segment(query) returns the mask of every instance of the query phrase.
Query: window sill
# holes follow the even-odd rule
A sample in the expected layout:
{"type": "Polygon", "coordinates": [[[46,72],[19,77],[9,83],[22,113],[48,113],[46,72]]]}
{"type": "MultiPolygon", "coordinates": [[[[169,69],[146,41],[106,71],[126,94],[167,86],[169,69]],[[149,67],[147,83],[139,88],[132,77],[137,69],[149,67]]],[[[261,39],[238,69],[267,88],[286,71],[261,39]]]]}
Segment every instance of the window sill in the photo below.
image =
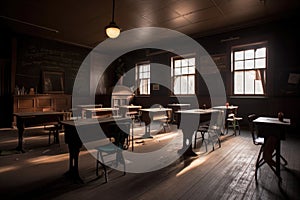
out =
{"type": "Polygon", "coordinates": [[[240,96],[236,95],[238,96],[229,96],[230,99],[267,99],[270,97],[266,96],[261,96],[247,95],[240,96]]]}

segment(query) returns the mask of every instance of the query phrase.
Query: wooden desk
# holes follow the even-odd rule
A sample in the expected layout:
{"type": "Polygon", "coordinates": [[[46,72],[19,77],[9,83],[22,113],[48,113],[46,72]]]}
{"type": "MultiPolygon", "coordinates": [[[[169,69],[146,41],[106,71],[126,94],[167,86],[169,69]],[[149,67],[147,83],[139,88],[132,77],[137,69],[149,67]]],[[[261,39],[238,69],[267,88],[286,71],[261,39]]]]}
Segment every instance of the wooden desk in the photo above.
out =
{"type": "Polygon", "coordinates": [[[89,108],[85,109],[86,114],[86,118],[101,118],[110,117],[114,115],[118,115],[118,112],[119,108],[112,108],[106,107],[108,108],[89,108]]]}
{"type": "Polygon", "coordinates": [[[143,106],[135,105],[121,105],[123,106],[119,106],[120,115],[124,117],[138,114],[139,109],[143,108],[141,107],[143,106]]]}
{"type": "Polygon", "coordinates": [[[265,144],[270,136],[276,137],[278,142],[277,143],[275,149],[276,147],[276,160],[275,173],[276,175],[279,179],[279,183],[281,183],[282,179],[280,173],[280,165],[281,145],[281,140],[285,140],[285,136],[286,128],[291,125],[290,119],[285,118],[282,122],[278,120],[278,118],[263,117],[259,117],[256,119],[252,121],[254,122],[257,127],[259,136],[265,138],[265,144]]]}
{"type": "Polygon", "coordinates": [[[146,109],[142,109],[138,110],[141,111],[141,122],[142,120],[145,124],[145,133],[143,137],[147,138],[151,138],[152,137],[150,133],[151,131],[151,126],[150,128],[151,121],[157,121],[165,119],[168,114],[168,112],[170,112],[173,110],[169,108],[144,108],[146,109]]]}
{"type": "Polygon", "coordinates": [[[25,152],[23,148],[23,136],[24,130],[26,127],[30,127],[39,126],[52,123],[58,123],[58,122],[63,120],[66,113],[64,112],[54,112],[48,111],[50,112],[30,112],[14,113],[12,114],[16,117],[16,121],[18,130],[18,145],[16,149],[21,152],[25,152]]]}
{"type": "Polygon", "coordinates": [[[218,110],[210,109],[191,109],[187,110],[181,110],[176,112],[177,118],[178,119],[177,126],[178,129],[182,129],[183,135],[183,145],[181,150],[178,151],[184,155],[185,156],[197,156],[197,155],[192,149],[192,140],[194,132],[196,131],[201,123],[210,121],[211,117],[211,114],[215,112],[219,112],[218,110]]]}
{"type": "Polygon", "coordinates": [[[190,106],[190,104],[185,104],[174,103],[166,105],[172,109],[172,114],[171,118],[173,123],[177,123],[177,121],[176,116],[178,116],[174,113],[180,110],[184,110],[189,108],[190,106]]]}
{"type": "Polygon", "coordinates": [[[91,108],[102,108],[103,105],[101,104],[84,104],[82,105],[77,105],[78,110],[78,114],[81,114],[81,118],[85,118],[86,116],[85,117],[86,113],[86,109],[91,108]]]}
{"type": "MultiPolygon", "coordinates": [[[[69,170],[65,174],[66,176],[71,178],[76,181],[83,182],[79,175],[78,166],[78,160],[80,149],[85,142],[91,142],[95,141],[99,139],[106,139],[98,132],[100,124],[103,131],[107,137],[111,137],[113,133],[109,133],[107,129],[109,124],[116,122],[118,123],[121,122],[131,123],[131,118],[110,117],[110,118],[86,119],[82,119],[74,121],[73,120],[63,121],[59,122],[64,126],[65,133],[64,135],[65,137],[65,143],[68,144],[69,154],[69,170]],[[84,137],[80,137],[80,134],[78,134],[78,129],[81,133],[85,133],[84,137]]],[[[129,134],[129,130],[128,131],[129,134]]]]}

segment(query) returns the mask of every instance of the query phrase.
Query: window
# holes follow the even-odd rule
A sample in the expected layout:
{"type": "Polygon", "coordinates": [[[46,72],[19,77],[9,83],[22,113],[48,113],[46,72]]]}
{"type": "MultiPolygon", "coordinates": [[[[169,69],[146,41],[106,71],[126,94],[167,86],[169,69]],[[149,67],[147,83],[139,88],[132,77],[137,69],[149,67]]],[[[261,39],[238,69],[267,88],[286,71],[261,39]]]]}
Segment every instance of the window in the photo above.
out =
{"type": "Polygon", "coordinates": [[[136,64],[136,78],[138,90],[137,94],[140,95],[150,95],[150,65],[151,64],[147,63],[136,64]]]}
{"type": "Polygon", "coordinates": [[[185,59],[179,58],[172,58],[172,68],[171,73],[173,85],[173,93],[176,95],[184,95],[195,94],[195,57],[190,57],[192,58],[183,58],[185,59]]]}
{"type": "Polygon", "coordinates": [[[266,87],[266,79],[267,57],[267,50],[266,43],[261,43],[259,44],[254,44],[250,46],[249,45],[242,47],[236,47],[232,48],[232,61],[233,83],[233,87],[234,95],[266,95],[265,85],[266,87]]]}

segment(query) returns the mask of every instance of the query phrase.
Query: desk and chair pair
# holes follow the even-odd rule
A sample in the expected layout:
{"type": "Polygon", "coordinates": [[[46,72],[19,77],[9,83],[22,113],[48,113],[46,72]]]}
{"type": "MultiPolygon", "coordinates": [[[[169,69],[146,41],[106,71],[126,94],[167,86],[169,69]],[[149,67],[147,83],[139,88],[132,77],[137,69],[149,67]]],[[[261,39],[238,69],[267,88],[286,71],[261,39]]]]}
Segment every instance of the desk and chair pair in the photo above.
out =
{"type": "Polygon", "coordinates": [[[278,118],[266,117],[259,117],[254,114],[248,115],[249,128],[251,132],[252,136],[253,144],[260,146],[260,148],[256,162],[255,167],[255,179],[257,183],[258,169],[265,164],[267,164],[275,174],[278,178],[278,183],[282,183],[282,179],[280,171],[281,159],[284,166],[288,164],[287,160],[281,155],[281,141],[285,139],[285,134],[288,128],[291,124],[290,119],[283,119],[281,122],[278,118]]]}

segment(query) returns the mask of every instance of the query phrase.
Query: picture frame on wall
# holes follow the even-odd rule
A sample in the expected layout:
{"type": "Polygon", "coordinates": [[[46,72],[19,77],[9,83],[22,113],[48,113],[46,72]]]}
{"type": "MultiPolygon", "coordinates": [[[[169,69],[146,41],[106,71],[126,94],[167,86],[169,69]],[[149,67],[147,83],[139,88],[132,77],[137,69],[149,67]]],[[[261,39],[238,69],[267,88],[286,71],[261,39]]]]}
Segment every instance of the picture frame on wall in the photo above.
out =
{"type": "Polygon", "coordinates": [[[43,92],[44,94],[57,93],[61,94],[64,93],[65,86],[64,77],[64,72],[50,71],[43,71],[42,76],[42,84],[43,92]]]}

